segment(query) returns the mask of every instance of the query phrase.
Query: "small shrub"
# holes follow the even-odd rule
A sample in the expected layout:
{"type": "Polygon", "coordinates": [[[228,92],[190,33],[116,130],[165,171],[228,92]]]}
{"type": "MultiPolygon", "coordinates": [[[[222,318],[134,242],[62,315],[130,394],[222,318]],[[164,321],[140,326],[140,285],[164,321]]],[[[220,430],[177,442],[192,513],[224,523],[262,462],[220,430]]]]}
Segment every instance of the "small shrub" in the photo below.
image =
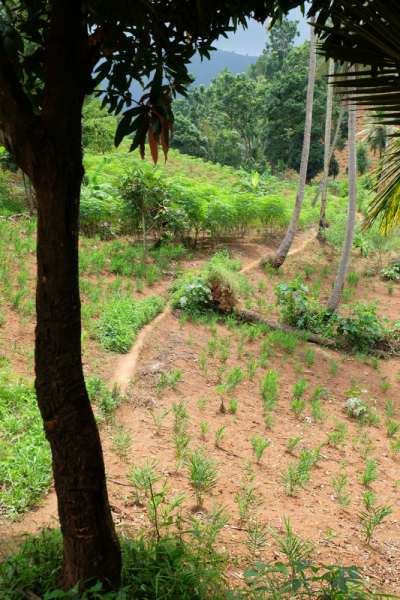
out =
{"type": "Polygon", "coordinates": [[[314,363],[315,362],[316,352],[312,348],[308,347],[307,347],[305,351],[305,358],[307,367],[311,367],[314,363]]]}
{"type": "Polygon", "coordinates": [[[308,385],[307,380],[305,377],[301,377],[298,381],[293,384],[293,395],[296,399],[300,399],[304,394],[308,388],[308,385]]]}

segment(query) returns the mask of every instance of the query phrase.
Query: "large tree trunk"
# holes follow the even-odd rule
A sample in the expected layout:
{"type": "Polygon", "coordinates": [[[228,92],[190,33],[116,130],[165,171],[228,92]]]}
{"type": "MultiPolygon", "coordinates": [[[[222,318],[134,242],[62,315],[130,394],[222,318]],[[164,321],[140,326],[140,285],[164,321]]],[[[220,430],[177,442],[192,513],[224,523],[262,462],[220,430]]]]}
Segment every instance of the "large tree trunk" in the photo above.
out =
{"type": "Polygon", "coordinates": [[[302,155],[296,199],[295,205],[291,221],[284,239],[273,257],[264,259],[262,262],[271,264],[274,268],[279,268],[285,261],[294,239],[297,229],[303,202],[308,164],[311,134],[315,76],[316,58],[316,43],[314,26],[315,18],[311,17],[311,24],[310,51],[310,59],[309,74],[306,104],[306,117],[302,155]]]}
{"type": "MultiPolygon", "coordinates": [[[[348,143],[348,176],[349,182],[348,211],[345,238],[341,260],[332,293],[327,305],[327,309],[331,312],[336,311],[340,301],[351,256],[353,241],[356,212],[357,188],[357,172],[356,149],[356,107],[354,103],[350,103],[349,107],[348,130],[349,128],[348,143]]],[[[353,65],[349,70],[354,73],[355,69],[353,65]]]]}
{"type": "Polygon", "coordinates": [[[43,111],[27,157],[27,173],[36,189],[38,214],[37,245],[37,262],[38,266],[36,299],[37,317],[35,350],[37,399],[52,452],[52,460],[60,523],[63,536],[63,561],[57,584],[62,590],[68,590],[78,582],[93,577],[117,583],[120,577],[121,553],[109,506],[101,442],[85,385],[81,357],[81,321],[78,258],[78,222],[80,189],[83,173],[81,143],[81,114],[84,97],[90,83],[91,68],[86,65],[87,27],[82,25],[83,14],[80,1],[53,0],[50,29],[48,35],[48,51],[45,61],[45,81],[43,111]]]}
{"type": "Polygon", "coordinates": [[[320,240],[325,240],[325,231],[327,192],[329,172],[331,135],[332,119],[333,90],[332,81],[332,77],[334,73],[335,64],[333,59],[329,59],[329,74],[327,94],[327,105],[326,112],[325,133],[324,163],[323,182],[319,226],[319,232],[318,236],[320,240]]]}
{"type": "Polygon", "coordinates": [[[37,289],[37,319],[35,352],[36,370],[36,392],[47,438],[51,444],[53,471],[63,542],[63,561],[58,583],[61,589],[68,590],[77,582],[95,576],[117,582],[119,578],[121,565],[119,544],[111,516],[107,493],[104,463],[99,435],[85,385],[81,359],[81,326],[78,266],[78,218],[80,185],[83,172],[77,151],[78,162],[73,156],[61,158],[61,149],[57,149],[57,156],[47,149],[48,164],[38,169],[35,184],[38,203],[37,258],[38,266],[37,289]]]}

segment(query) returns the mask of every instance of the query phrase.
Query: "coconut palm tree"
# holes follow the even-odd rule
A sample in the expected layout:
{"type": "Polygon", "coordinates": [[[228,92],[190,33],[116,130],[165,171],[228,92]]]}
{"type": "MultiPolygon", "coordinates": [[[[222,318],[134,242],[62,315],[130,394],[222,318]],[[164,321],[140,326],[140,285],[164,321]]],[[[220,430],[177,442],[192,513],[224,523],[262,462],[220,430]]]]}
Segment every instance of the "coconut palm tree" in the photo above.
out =
{"type": "Polygon", "coordinates": [[[302,156],[299,176],[298,187],[293,215],[284,239],[273,257],[267,257],[261,262],[270,264],[277,269],[284,263],[293,242],[297,229],[303,202],[305,188],[310,146],[312,120],[316,59],[316,47],[315,32],[314,28],[315,18],[311,17],[311,24],[310,49],[310,62],[308,84],[306,102],[306,117],[303,146],[302,156]]]}
{"type": "MultiPolygon", "coordinates": [[[[349,182],[348,209],[345,238],[341,260],[332,293],[327,305],[328,311],[332,313],[337,310],[341,297],[349,264],[352,250],[353,242],[356,213],[357,187],[357,171],[356,148],[356,105],[352,101],[349,106],[348,129],[349,129],[348,140],[348,176],[349,182]]],[[[354,75],[355,69],[354,65],[349,68],[349,72],[354,75]]]]}
{"type": "MultiPolygon", "coordinates": [[[[399,139],[400,117],[400,1],[374,0],[370,2],[355,2],[351,0],[314,0],[310,13],[319,11],[316,26],[321,41],[320,50],[327,57],[342,61],[350,61],[354,64],[364,65],[358,72],[353,84],[358,106],[363,106],[375,116],[376,123],[389,127],[386,149],[376,170],[375,176],[377,180],[375,188],[378,192],[370,204],[368,215],[364,221],[364,227],[370,227],[378,220],[382,232],[386,233],[400,222],[400,143],[399,139]],[[328,26],[328,19],[332,19],[332,26],[328,26]]],[[[334,85],[342,87],[343,75],[334,85]]]]}
{"type": "Polygon", "coordinates": [[[332,113],[333,99],[333,86],[330,85],[335,68],[335,63],[333,59],[329,59],[329,72],[327,96],[327,103],[325,127],[325,138],[324,161],[324,165],[321,203],[319,223],[319,232],[318,237],[321,241],[325,240],[325,219],[326,211],[327,191],[329,170],[329,166],[331,158],[331,154],[330,150],[331,142],[332,113]]]}

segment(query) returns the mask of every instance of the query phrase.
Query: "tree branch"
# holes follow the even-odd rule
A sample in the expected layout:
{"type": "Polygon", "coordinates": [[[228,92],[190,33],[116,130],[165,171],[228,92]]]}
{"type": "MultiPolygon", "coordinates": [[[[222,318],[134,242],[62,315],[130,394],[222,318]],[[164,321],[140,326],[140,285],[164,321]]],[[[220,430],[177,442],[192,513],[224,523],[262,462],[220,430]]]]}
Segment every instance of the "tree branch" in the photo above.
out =
{"type": "Polygon", "coordinates": [[[35,125],[36,125],[38,118],[34,113],[33,108],[26,95],[10,61],[7,56],[3,42],[0,37],[0,141],[12,155],[20,167],[26,172],[26,168],[23,149],[20,146],[21,142],[28,141],[29,135],[35,125]]]}

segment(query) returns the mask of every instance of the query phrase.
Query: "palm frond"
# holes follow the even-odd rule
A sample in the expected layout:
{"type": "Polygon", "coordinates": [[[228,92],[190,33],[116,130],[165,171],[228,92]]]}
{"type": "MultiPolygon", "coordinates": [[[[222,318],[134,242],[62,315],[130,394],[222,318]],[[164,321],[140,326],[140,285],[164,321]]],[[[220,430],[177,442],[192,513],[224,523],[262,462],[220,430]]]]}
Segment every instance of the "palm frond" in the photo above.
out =
{"type": "Polygon", "coordinates": [[[376,221],[380,220],[380,230],[382,234],[386,234],[400,222],[400,138],[396,137],[391,141],[382,157],[375,167],[375,174],[380,174],[380,178],[375,185],[375,190],[377,194],[371,203],[368,208],[368,214],[364,221],[363,226],[365,229],[371,227],[376,221]]]}
{"type": "MultiPolygon", "coordinates": [[[[356,78],[352,81],[353,95],[358,106],[364,106],[371,110],[381,111],[377,122],[400,126],[400,0],[389,2],[382,0],[355,1],[351,0],[314,0],[310,14],[319,10],[316,26],[320,39],[318,50],[326,56],[342,62],[363,65],[357,72],[356,78]],[[328,25],[330,17],[332,25],[328,25]]],[[[335,76],[336,80],[333,85],[343,87],[344,81],[348,81],[348,75],[341,73],[335,76]]]]}

